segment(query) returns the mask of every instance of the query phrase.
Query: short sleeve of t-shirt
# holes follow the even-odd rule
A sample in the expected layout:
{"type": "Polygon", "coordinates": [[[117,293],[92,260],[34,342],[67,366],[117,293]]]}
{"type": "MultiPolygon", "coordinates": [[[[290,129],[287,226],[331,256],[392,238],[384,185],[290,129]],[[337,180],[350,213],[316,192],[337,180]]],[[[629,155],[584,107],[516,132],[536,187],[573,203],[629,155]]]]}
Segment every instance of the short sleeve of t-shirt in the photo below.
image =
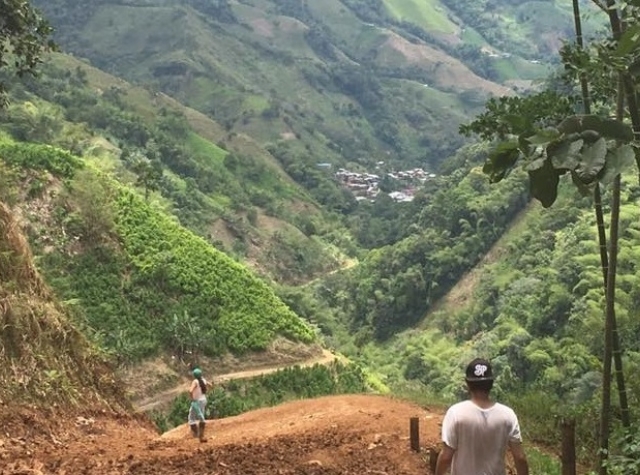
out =
{"type": "Polygon", "coordinates": [[[455,426],[456,424],[456,418],[454,412],[451,408],[446,412],[442,425],[442,440],[446,445],[455,450],[457,447],[457,438],[455,426]]]}
{"type": "Polygon", "coordinates": [[[511,414],[511,427],[509,435],[509,442],[522,442],[521,432],[518,419],[516,413],[510,410],[511,414]]]}

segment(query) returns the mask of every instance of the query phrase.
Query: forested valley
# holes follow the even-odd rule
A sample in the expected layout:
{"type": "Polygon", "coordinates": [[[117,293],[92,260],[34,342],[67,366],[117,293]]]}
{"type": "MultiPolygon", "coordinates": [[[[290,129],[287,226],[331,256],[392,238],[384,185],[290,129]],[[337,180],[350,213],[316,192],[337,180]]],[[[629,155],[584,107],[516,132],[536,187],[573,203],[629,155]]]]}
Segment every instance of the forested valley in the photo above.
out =
{"type": "MultiPolygon", "coordinates": [[[[188,364],[202,363],[222,374],[259,360],[261,368],[285,361],[293,366],[266,376],[221,384],[212,396],[219,418],[296,398],[371,391],[442,405],[464,398],[461,368],[478,354],[492,359],[498,376],[495,393],[522,414],[525,437],[552,454],[561,444],[557,421],[576,420],[579,462],[590,470],[603,461],[609,473],[638,473],[637,415],[640,410],[640,278],[635,261],[640,257],[640,107],[640,2],[589,1],[331,0],[320,2],[283,0],[93,1],[81,6],[66,0],[34,1],[49,21],[59,50],[46,53],[35,75],[18,75],[19,64],[0,68],[4,108],[0,109],[0,197],[25,229],[39,270],[92,346],[126,379],[140,368],[162,366],[147,389],[151,392],[182,383],[188,364]],[[349,361],[303,367],[294,365],[318,353],[324,346],[349,361]],[[368,177],[365,185],[341,182],[337,171],[368,177]],[[420,168],[423,179],[397,178],[420,168]]],[[[162,431],[181,423],[189,401],[180,396],[169,411],[151,414],[162,431]]],[[[559,474],[554,458],[540,454],[540,469],[559,474]]]]}

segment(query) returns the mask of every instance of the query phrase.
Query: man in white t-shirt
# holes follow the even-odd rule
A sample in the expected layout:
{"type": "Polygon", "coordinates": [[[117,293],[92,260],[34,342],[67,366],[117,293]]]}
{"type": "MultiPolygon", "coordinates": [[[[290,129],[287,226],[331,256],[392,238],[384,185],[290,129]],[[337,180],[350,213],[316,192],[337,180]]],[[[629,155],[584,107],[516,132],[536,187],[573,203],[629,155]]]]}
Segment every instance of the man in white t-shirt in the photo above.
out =
{"type": "Polygon", "coordinates": [[[505,405],[490,400],[490,392],[493,386],[493,376],[490,362],[484,359],[476,358],[467,366],[465,378],[471,399],[453,405],[447,411],[442,424],[442,439],[444,446],[438,458],[435,475],[444,475],[450,467],[452,475],[505,475],[505,455],[508,448],[512,454],[517,475],[529,475],[528,462],[522,446],[522,439],[518,419],[514,411],[505,405]]]}

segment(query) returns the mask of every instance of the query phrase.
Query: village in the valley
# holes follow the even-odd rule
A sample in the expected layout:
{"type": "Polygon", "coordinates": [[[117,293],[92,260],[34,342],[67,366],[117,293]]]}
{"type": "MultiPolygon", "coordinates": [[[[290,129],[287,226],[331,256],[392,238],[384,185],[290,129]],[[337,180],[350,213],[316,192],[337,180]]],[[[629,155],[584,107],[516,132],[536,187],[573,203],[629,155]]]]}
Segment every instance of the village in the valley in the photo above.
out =
{"type": "MultiPolygon", "coordinates": [[[[399,190],[387,193],[395,202],[409,202],[413,201],[415,192],[418,186],[430,179],[436,178],[436,174],[428,172],[421,168],[415,168],[410,170],[389,172],[381,175],[370,173],[360,173],[340,168],[335,174],[338,181],[349,190],[353,192],[358,201],[367,200],[374,201],[377,196],[383,191],[380,188],[380,183],[385,176],[393,180],[398,182],[398,186],[393,186],[399,190]]],[[[384,162],[378,162],[376,169],[380,169],[384,162]]]]}

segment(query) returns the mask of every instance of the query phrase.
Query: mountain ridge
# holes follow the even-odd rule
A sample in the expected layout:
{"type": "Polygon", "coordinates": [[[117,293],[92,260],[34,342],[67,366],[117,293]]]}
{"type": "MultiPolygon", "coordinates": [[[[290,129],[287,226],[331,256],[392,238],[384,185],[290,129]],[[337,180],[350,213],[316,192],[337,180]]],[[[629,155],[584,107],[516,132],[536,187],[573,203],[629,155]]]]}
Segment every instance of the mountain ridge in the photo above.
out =
{"type": "MultiPolygon", "coordinates": [[[[314,167],[316,162],[326,161],[339,165],[354,163],[372,164],[384,158],[396,162],[436,165],[463,142],[445,131],[456,127],[467,114],[478,111],[487,92],[506,94],[511,88],[480,77],[436,44],[427,44],[424,29],[418,32],[422,38],[394,25],[386,12],[376,24],[365,23],[356,14],[357,2],[277,2],[267,1],[217,2],[210,12],[230,11],[234,19],[217,17],[197,9],[192,1],[175,7],[165,2],[101,2],[83,13],[83,21],[71,20],[76,13],[73,6],[60,0],[40,5],[51,16],[63,47],[131,80],[148,84],[218,120],[235,133],[248,133],[264,145],[272,143],[277,147],[285,134],[294,134],[301,145],[291,147],[299,158],[306,153],[305,167],[314,167]],[[175,23],[189,25],[185,33],[173,32],[175,23]],[[106,37],[109,24],[119,34],[106,37]],[[401,106],[389,101],[391,95],[397,97],[401,106]],[[467,95],[451,94],[451,90],[466,91],[467,95]],[[129,39],[127,44],[117,44],[118,38],[129,39]],[[415,110],[406,117],[408,107],[415,110]],[[477,92],[480,84],[485,92],[477,92]]],[[[374,2],[361,2],[363,12],[384,11],[385,7],[374,2]]],[[[274,154],[282,164],[282,152],[274,154]]]]}

